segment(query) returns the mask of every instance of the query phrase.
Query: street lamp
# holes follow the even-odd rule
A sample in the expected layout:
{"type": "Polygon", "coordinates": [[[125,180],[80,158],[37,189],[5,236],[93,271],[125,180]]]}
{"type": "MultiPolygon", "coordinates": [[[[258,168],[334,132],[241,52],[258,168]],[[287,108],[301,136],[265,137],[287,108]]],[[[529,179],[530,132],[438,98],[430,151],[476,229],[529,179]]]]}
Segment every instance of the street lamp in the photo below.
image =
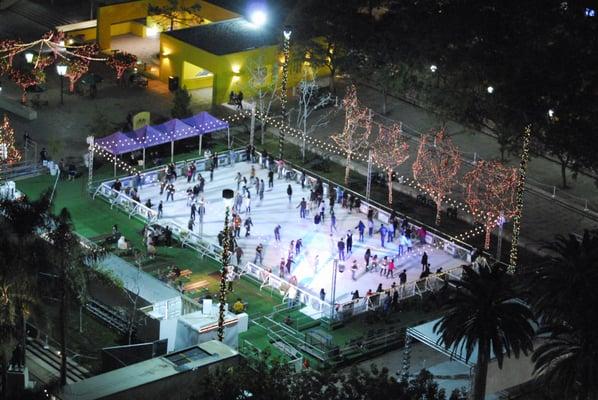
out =
{"type": "Polygon", "coordinates": [[[63,99],[63,95],[64,89],[63,91],[64,81],[64,76],[66,75],[67,69],[67,65],[63,64],[58,64],[56,67],[58,75],[60,76],[61,86],[60,92],[61,94],[61,105],[65,104],[64,103],[63,99]]]}
{"type": "Polygon", "coordinates": [[[555,113],[553,109],[549,109],[548,112],[548,117],[552,119],[553,118],[555,113]]]}
{"type": "Polygon", "coordinates": [[[430,66],[430,71],[433,73],[437,71],[437,66],[433,64],[433,65],[430,66]]]}
{"type": "Polygon", "coordinates": [[[262,10],[256,10],[251,13],[250,18],[250,19],[252,23],[256,28],[260,28],[261,27],[265,24],[267,20],[267,16],[265,12],[262,10]]]}
{"type": "Polygon", "coordinates": [[[224,328],[225,310],[227,290],[226,280],[227,276],[227,268],[229,264],[231,243],[229,220],[230,209],[233,203],[234,197],[234,191],[230,189],[224,189],[222,192],[222,197],[225,209],[225,215],[223,235],[223,248],[221,256],[221,274],[220,281],[219,304],[219,311],[218,328],[217,332],[218,340],[222,342],[224,338],[224,328]]]}
{"type": "Polygon", "coordinates": [[[488,86],[487,88],[487,92],[490,94],[491,94],[495,91],[494,90],[493,86],[488,86]]]}
{"type": "Polygon", "coordinates": [[[281,88],[281,112],[283,125],[279,131],[279,159],[282,160],[284,155],[284,144],[285,138],[284,129],[284,125],[287,121],[287,90],[288,72],[288,68],[290,49],[290,41],[292,33],[292,30],[290,26],[285,26],[283,30],[283,53],[284,57],[283,66],[281,88]]]}
{"type": "Polygon", "coordinates": [[[25,58],[27,62],[28,63],[32,63],[33,61],[34,56],[33,53],[29,52],[25,53],[25,58]]]}

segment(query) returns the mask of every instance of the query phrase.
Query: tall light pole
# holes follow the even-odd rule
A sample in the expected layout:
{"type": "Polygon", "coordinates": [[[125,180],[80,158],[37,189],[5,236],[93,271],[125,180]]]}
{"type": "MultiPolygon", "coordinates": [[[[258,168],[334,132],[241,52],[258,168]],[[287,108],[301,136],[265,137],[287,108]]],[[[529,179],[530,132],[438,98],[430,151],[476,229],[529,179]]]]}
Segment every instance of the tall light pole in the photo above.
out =
{"type": "Polygon", "coordinates": [[[217,332],[218,340],[222,342],[224,338],[224,330],[225,310],[227,290],[227,273],[230,256],[230,251],[229,251],[231,244],[229,221],[230,208],[232,205],[234,197],[234,191],[230,189],[224,189],[222,192],[222,196],[225,208],[225,215],[223,235],[223,248],[221,258],[221,272],[219,298],[219,311],[218,328],[217,332]]]}
{"type": "Polygon", "coordinates": [[[58,75],[60,76],[61,87],[60,91],[61,97],[61,105],[65,104],[64,103],[63,98],[64,100],[63,92],[64,94],[64,76],[66,75],[67,69],[67,65],[63,64],[58,64],[56,67],[58,75]]]}
{"type": "Polygon", "coordinates": [[[283,52],[284,58],[282,74],[281,89],[281,112],[283,124],[279,132],[279,159],[283,160],[284,152],[284,142],[285,140],[284,127],[287,121],[287,90],[288,68],[290,49],[290,42],[292,31],[290,27],[286,26],[283,31],[283,35],[284,39],[283,44],[283,52]]]}

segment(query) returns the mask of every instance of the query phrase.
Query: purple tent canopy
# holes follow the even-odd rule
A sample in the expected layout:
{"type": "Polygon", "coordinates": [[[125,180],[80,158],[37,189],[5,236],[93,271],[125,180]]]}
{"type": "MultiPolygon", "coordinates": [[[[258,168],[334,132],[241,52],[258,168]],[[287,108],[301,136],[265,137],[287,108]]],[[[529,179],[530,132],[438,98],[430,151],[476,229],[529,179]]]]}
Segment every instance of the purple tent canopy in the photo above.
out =
{"type": "Polygon", "coordinates": [[[198,114],[188,118],[181,120],[186,124],[195,128],[201,132],[201,134],[209,133],[225,129],[229,126],[228,122],[218,119],[206,112],[202,112],[198,114]]]}
{"type": "Polygon", "coordinates": [[[180,140],[185,138],[197,136],[200,134],[199,130],[185,123],[178,119],[174,119],[159,125],[153,127],[162,134],[155,142],[148,142],[148,145],[156,145],[172,141],[180,140]]]}
{"type": "Polygon", "coordinates": [[[155,126],[146,126],[132,132],[117,132],[103,138],[99,138],[95,140],[96,144],[112,154],[117,155],[170,142],[201,135],[212,132],[228,128],[228,122],[217,119],[206,112],[203,112],[183,120],[174,119],[162,124],[155,126]]]}

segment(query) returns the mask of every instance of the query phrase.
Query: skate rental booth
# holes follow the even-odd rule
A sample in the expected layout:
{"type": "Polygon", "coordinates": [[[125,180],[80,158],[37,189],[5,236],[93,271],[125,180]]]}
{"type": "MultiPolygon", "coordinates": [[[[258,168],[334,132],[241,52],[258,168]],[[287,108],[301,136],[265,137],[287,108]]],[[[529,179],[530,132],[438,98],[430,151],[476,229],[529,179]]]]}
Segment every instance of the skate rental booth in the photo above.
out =
{"type": "Polygon", "coordinates": [[[106,137],[94,139],[92,146],[93,149],[106,151],[110,156],[114,158],[114,174],[116,177],[117,158],[122,155],[136,151],[141,150],[143,155],[142,160],[142,166],[145,170],[146,160],[146,149],[152,147],[171,142],[171,162],[174,161],[174,142],[194,137],[198,137],[198,154],[201,155],[203,135],[227,129],[227,142],[230,148],[230,130],[229,123],[213,116],[206,112],[202,112],[193,116],[183,119],[173,119],[158,125],[148,125],[130,132],[124,132],[118,131],[106,137]]]}

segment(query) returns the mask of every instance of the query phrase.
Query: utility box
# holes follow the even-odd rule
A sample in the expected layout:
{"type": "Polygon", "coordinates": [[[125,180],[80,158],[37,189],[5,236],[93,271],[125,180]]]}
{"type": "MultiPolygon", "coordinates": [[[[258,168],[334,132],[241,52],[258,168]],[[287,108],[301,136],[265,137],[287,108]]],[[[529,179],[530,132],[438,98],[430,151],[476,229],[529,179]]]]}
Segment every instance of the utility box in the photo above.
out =
{"type": "Polygon", "coordinates": [[[173,92],[179,89],[179,77],[175,76],[169,76],[168,81],[168,85],[169,91],[173,92]]]}

